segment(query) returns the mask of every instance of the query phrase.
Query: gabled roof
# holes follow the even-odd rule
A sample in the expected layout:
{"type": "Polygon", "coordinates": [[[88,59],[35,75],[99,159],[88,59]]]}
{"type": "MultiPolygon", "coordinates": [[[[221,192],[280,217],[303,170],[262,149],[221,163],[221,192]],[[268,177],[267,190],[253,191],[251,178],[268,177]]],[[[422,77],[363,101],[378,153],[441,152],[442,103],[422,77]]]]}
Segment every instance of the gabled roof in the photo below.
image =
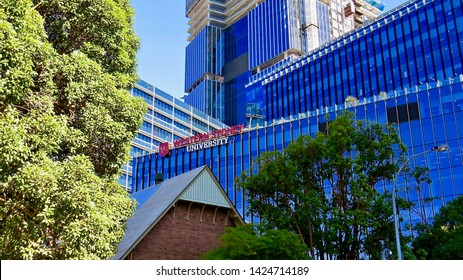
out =
{"type": "Polygon", "coordinates": [[[231,209],[240,223],[244,224],[244,222],[208,166],[203,166],[170,179],[163,182],[157,186],[140,191],[132,196],[140,203],[137,208],[132,219],[127,220],[125,235],[123,239],[118,246],[118,253],[111,259],[124,259],[132,250],[150,231],[162,218],[178,200],[188,201],[227,208],[231,209]]]}

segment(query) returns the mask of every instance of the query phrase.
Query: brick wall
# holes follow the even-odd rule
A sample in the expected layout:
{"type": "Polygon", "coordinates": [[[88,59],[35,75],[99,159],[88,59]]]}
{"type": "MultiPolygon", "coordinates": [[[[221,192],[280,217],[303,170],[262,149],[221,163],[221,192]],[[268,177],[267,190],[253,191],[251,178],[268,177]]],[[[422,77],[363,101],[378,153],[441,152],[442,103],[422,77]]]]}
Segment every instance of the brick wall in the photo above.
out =
{"type": "Polygon", "coordinates": [[[134,249],[128,258],[139,260],[154,260],[158,259],[167,260],[189,260],[200,259],[202,254],[216,247],[220,244],[218,238],[224,231],[225,227],[230,226],[236,226],[232,219],[227,218],[228,209],[222,208],[218,208],[215,216],[215,225],[214,218],[215,206],[205,206],[202,215],[202,222],[201,219],[201,212],[204,204],[193,203],[190,208],[190,202],[179,201],[175,208],[170,209],[167,213],[145,237],[134,249]]]}

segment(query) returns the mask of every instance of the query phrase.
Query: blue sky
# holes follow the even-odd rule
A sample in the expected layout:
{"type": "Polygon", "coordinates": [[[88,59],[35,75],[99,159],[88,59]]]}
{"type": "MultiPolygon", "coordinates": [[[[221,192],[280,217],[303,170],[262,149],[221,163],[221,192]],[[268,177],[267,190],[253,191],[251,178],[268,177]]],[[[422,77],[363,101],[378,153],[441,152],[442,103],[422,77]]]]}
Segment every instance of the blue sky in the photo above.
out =
{"type": "MultiPolygon", "coordinates": [[[[178,98],[183,97],[184,81],[185,47],[188,45],[187,38],[188,23],[185,13],[185,0],[132,0],[132,5],[135,10],[134,29],[141,41],[141,45],[137,56],[138,70],[139,77],[149,83],[178,98]]],[[[405,0],[382,0],[387,11],[407,1],[405,0]]]]}

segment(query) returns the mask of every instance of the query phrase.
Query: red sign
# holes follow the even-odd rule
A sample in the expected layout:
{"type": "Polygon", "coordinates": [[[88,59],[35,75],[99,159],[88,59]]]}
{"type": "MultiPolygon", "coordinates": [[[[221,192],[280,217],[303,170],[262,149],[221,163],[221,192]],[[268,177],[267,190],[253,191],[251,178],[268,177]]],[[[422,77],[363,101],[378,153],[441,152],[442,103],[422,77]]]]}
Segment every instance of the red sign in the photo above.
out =
{"type": "MultiPolygon", "coordinates": [[[[174,140],[174,147],[176,148],[185,146],[189,146],[186,150],[190,152],[205,148],[214,147],[219,145],[228,144],[228,136],[235,135],[241,133],[244,127],[244,123],[240,125],[238,125],[222,129],[216,130],[215,131],[202,134],[199,134],[192,136],[176,140],[174,140]]],[[[170,147],[168,142],[159,144],[159,154],[163,157],[167,157],[170,153],[170,147]]]]}
{"type": "Polygon", "coordinates": [[[222,129],[216,130],[215,131],[202,134],[198,134],[190,137],[182,138],[183,139],[174,140],[174,147],[176,148],[189,145],[206,141],[234,135],[242,132],[243,128],[244,128],[244,124],[240,124],[242,125],[237,125],[230,127],[222,129]]]}
{"type": "Polygon", "coordinates": [[[159,146],[159,154],[163,157],[165,157],[169,155],[170,151],[170,147],[168,142],[164,142],[166,143],[161,143],[159,146]]]}

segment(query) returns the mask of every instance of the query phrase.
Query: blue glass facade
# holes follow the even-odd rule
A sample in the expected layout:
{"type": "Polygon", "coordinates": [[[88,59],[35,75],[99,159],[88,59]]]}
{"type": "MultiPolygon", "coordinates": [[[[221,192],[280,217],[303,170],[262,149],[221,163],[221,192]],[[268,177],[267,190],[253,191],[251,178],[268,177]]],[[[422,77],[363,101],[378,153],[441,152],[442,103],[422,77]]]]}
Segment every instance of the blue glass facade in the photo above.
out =
{"type": "Polygon", "coordinates": [[[214,118],[220,120],[224,120],[223,99],[223,95],[222,91],[223,85],[223,78],[222,70],[224,65],[223,44],[223,29],[211,26],[206,26],[201,31],[187,47],[186,52],[186,61],[185,90],[188,94],[185,98],[186,103],[214,118]]]}
{"type": "Polygon", "coordinates": [[[248,59],[249,61],[248,48],[248,18],[244,16],[244,18],[236,22],[232,27],[228,28],[224,31],[225,41],[225,52],[225,62],[223,74],[224,74],[224,113],[225,115],[224,122],[236,124],[245,122],[246,98],[246,91],[244,86],[248,81],[250,76],[248,59]],[[234,112],[240,112],[237,114],[234,112]]]}
{"type": "Polygon", "coordinates": [[[292,10],[288,7],[291,1],[267,0],[249,12],[249,26],[249,67],[253,69],[292,48],[297,48],[301,50],[300,37],[292,33],[296,32],[295,27],[292,23],[291,20],[300,18],[288,15],[292,10]]]}
{"type": "Polygon", "coordinates": [[[185,91],[188,92],[200,81],[201,81],[203,76],[207,74],[214,75],[222,75],[223,61],[223,54],[222,30],[219,28],[211,26],[206,26],[186,48],[186,64],[185,64],[187,71],[185,77],[185,91]]]}
{"type": "Polygon", "coordinates": [[[320,2],[317,1],[316,5],[318,18],[319,36],[319,45],[323,45],[327,43],[331,40],[330,21],[329,7],[327,4],[320,2]]]}
{"type": "MultiPolygon", "coordinates": [[[[420,213],[412,211],[401,214],[406,218],[403,225],[420,221],[422,215],[431,216],[445,203],[463,194],[463,71],[462,67],[463,31],[463,13],[461,0],[411,1],[379,19],[293,62],[281,65],[275,71],[251,77],[246,92],[247,109],[265,118],[254,122],[262,127],[249,127],[244,133],[229,137],[227,144],[191,151],[184,147],[174,149],[170,157],[162,157],[156,153],[134,158],[134,175],[132,180],[135,191],[150,187],[154,173],[162,173],[169,178],[205,164],[209,166],[241,213],[245,212],[245,199],[234,184],[234,178],[249,167],[254,159],[265,151],[281,151],[300,135],[315,135],[326,122],[326,114],[332,119],[340,112],[347,110],[352,111],[357,120],[382,123],[396,123],[402,142],[408,147],[408,156],[413,157],[440,145],[447,144],[450,150],[445,153],[428,153],[418,156],[412,161],[411,166],[426,166],[430,168],[431,183],[419,192],[402,175],[398,177],[397,185],[400,196],[415,202],[427,200],[420,213]]],[[[378,189],[391,191],[391,184],[380,183],[378,189]]]]}
{"type": "Polygon", "coordinates": [[[401,9],[392,11],[375,22],[354,31],[336,40],[326,47],[321,48],[298,60],[281,67],[269,75],[251,79],[248,95],[256,96],[252,103],[262,104],[265,109],[265,120],[269,121],[296,114],[344,103],[349,96],[359,99],[367,98],[377,94],[447,79],[463,73],[462,62],[462,25],[456,23],[462,21],[462,1],[417,1],[401,9]],[[256,87],[260,94],[252,94],[256,87]]]}
{"type": "MultiPolygon", "coordinates": [[[[136,137],[132,141],[132,145],[130,153],[131,157],[136,157],[147,154],[157,152],[160,144],[166,142],[172,143],[174,140],[226,127],[226,125],[177,99],[165,92],[140,79],[131,90],[131,95],[143,98],[148,105],[148,109],[144,117],[143,122],[136,137]]],[[[122,167],[122,174],[118,181],[126,190],[131,190],[132,176],[133,165],[129,164],[122,167]]]]}
{"type": "MultiPolygon", "coordinates": [[[[228,144],[190,152],[185,147],[174,149],[169,157],[162,157],[156,153],[133,159],[135,166],[133,179],[134,192],[151,186],[155,173],[164,173],[165,178],[169,178],[203,165],[208,164],[241,214],[245,211],[245,199],[234,183],[234,178],[243,171],[249,169],[253,160],[263,152],[270,151],[281,151],[293,140],[302,135],[315,135],[326,122],[327,114],[332,120],[339,113],[347,109],[353,113],[356,119],[371,122],[385,123],[395,121],[401,138],[407,147],[409,157],[431,149],[438,145],[447,144],[451,150],[445,153],[429,153],[412,161],[411,166],[426,166],[430,168],[432,183],[420,192],[425,198],[436,197],[425,207],[427,215],[432,216],[445,202],[463,194],[463,75],[446,81],[395,91],[364,99],[353,105],[343,105],[302,113],[295,119],[291,118],[281,119],[261,128],[251,128],[240,134],[230,137],[228,144]]],[[[405,180],[403,176],[399,176],[397,183],[399,195],[415,202],[419,199],[416,190],[412,188],[413,182],[405,180]]],[[[401,213],[407,218],[403,225],[421,220],[420,213],[411,212],[401,213]]],[[[379,184],[378,189],[391,191],[391,185],[379,184]]]]}
{"type": "MultiPolygon", "coordinates": [[[[230,125],[234,125],[244,122],[256,124],[263,120],[263,116],[255,113],[263,110],[258,103],[246,96],[246,86],[251,76],[257,73],[263,75],[287,62],[295,59],[312,49],[329,42],[334,35],[337,36],[349,28],[339,28],[343,23],[343,3],[337,1],[332,3],[319,0],[308,1],[294,0],[267,0],[263,1],[245,0],[226,5],[223,1],[189,1],[187,3],[186,15],[190,18],[190,42],[186,51],[186,66],[185,81],[186,103],[230,125]],[[331,34],[333,21],[336,25],[336,35],[331,34]],[[240,6],[234,10],[233,5],[240,6]],[[205,81],[214,81],[212,84],[205,81]]],[[[384,8],[380,1],[372,1],[365,2],[378,12],[384,8]]]]}

